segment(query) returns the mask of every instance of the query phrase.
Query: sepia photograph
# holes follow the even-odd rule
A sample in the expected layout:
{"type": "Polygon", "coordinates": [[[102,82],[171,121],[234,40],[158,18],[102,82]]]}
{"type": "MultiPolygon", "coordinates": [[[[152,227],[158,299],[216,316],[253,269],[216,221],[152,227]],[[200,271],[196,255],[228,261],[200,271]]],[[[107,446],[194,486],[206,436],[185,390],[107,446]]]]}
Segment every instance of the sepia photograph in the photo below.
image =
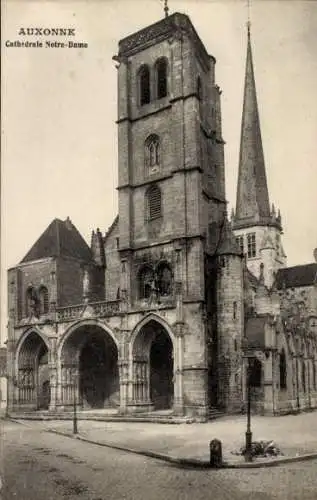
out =
{"type": "Polygon", "coordinates": [[[1,142],[0,463],[0,500],[160,500],[212,499],[217,500],[315,500],[317,496],[317,144],[317,0],[40,0],[1,0],[1,142]]]}

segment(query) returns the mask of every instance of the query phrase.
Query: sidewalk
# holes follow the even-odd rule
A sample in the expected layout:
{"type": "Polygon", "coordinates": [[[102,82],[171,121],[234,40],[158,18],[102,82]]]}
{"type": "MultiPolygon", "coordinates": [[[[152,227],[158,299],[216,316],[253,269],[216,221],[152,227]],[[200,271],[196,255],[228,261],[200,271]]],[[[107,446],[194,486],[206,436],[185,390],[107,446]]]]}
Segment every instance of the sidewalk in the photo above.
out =
{"type": "MultiPolygon", "coordinates": [[[[207,466],[209,462],[209,441],[215,438],[220,439],[222,443],[223,457],[226,466],[235,467],[249,466],[254,467],[273,465],[289,461],[307,459],[309,454],[317,456],[317,412],[278,417],[260,416],[253,416],[251,421],[253,436],[253,440],[274,440],[284,455],[277,458],[257,458],[250,464],[246,464],[243,457],[231,453],[239,450],[245,441],[246,416],[227,416],[214,421],[203,424],[183,424],[165,425],[152,423],[122,422],[78,421],[78,438],[101,445],[109,446],[166,460],[177,463],[184,463],[201,466],[207,466]]],[[[35,423],[38,429],[64,434],[73,437],[72,430],[72,421],[43,421],[35,423]]]]}

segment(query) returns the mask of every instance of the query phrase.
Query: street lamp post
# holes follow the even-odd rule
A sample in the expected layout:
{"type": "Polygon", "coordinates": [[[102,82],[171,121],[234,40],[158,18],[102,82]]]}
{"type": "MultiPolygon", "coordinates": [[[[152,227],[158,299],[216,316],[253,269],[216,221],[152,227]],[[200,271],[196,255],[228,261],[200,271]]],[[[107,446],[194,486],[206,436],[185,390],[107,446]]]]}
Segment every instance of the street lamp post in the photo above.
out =
{"type": "Polygon", "coordinates": [[[73,406],[73,434],[78,434],[78,429],[77,412],[77,408],[76,389],[76,374],[74,377],[73,391],[74,389],[73,406]]]}
{"type": "Polygon", "coordinates": [[[247,371],[247,429],[245,435],[245,459],[246,461],[250,461],[252,460],[252,456],[251,452],[252,448],[252,442],[251,419],[251,365],[251,359],[248,355],[247,358],[248,362],[247,371]]]}

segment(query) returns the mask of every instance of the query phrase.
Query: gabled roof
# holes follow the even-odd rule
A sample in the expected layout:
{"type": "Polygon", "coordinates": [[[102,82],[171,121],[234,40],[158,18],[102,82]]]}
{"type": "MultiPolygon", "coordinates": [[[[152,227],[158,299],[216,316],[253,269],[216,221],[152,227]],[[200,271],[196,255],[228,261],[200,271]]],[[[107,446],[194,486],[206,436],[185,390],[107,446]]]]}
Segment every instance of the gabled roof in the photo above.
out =
{"type": "Polygon", "coordinates": [[[309,263],[311,264],[301,265],[291,267],[279,269],[276,275],[276,281],[275,281],[277,289],[287,288],[291,288],[309,286],[313,286],[317,281],[317,263],[309,263]]]}
{"type": "Polygon", "coordinates": [[[91,250],[88,245],[74,225],[72,223],[68,217],[65,221],[58,219],[54,219],[23,259],[21,263],[29,262],[44,258],[61,256],[66,257],[70,257],[87,262],[92,260],[92,255],[91,250]]]}

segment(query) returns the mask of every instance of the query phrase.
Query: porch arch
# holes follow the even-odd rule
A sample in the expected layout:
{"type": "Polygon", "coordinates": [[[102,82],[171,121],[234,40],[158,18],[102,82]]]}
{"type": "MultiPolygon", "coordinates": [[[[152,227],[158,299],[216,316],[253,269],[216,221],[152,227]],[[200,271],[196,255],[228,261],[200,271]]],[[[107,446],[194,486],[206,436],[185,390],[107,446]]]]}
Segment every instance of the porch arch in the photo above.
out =
{"type": "Polygon", "coordinates": [[[131,335],[130,346],[130,360],[131,376],[133,383],[132,399],[133,403],[140,406],[150,407],[158,410],[171,409],[174,403],[175,365],[174,359],[175,353],[175,338],[169,326],[163,319],[156,315],[152,314],[144,318],[138,324],[134,329],[131,335]]]}
{"type": "Polygon", "coordinates": [[[71,406],[75,399],[82,409],[116,407],[119,403],[119,382],[118,359],[118,343],[112,332],[100,320],[87,320],[76,321],[64,334],[58,345],[59,373],[60,388],[59,397],[60,404],[64,406],[71,406]]]}
{"type": "Polygon", "coordinates": [[[23,406],[32,409],[48,409],[50,401],[50,382],[48,362],[49,352],[49,342],[46,336],[38,329],[30,328],[24,333],[19,340],[16,351],[15,360],[15,370],[17,385],[16,397],[18,406],[23,406]]]}
{"type": "Polygon", "coordinates": [[[134,328],[131,333],[130,340],[130,354],[132,354],[133,347],[135,340],[137,337],[140,331],[145,325],[151,321],[153,321],[161,325],[167,332],[173,344],[173,348],[175,349],[176,345],[176,338],[174,334],[172,329],[165,319],[158,315],[153,313],[146,315],[134,328]]]}

